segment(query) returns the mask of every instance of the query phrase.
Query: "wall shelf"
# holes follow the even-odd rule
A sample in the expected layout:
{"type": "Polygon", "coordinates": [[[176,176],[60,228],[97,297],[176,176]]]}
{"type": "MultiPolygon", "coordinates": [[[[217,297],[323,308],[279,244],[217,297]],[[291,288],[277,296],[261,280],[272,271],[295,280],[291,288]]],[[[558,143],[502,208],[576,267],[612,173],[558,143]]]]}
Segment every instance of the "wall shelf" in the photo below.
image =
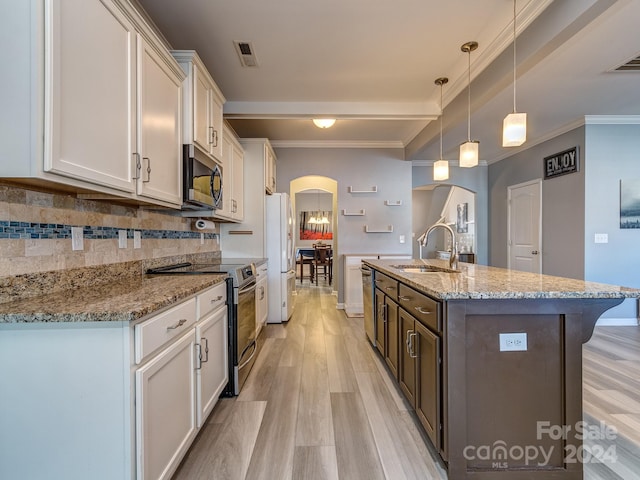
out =
{"type": "Polygon", "coordinates": [[[373,185],[370,190],[359,190],[355,189],[351,186],[348,186],[348,192],[353,194],[362,193],[377,193],[377,186],[373,185]]]}
{"type": "Polygon", "coordinates": [[[401,206],[402,204],[402,200],[394,200],[396,201],[389,200],[385,200],[384,203],[385,205],[390,206],[401,206]]]}
{"type": "Polygon", "coordinates": [[[382,230],[378,229],[372,229],[367,225],[365,225],[364,228],[366,233],[392,233],[393,231],[393,225],[389,225],[388,224],[387,229],[382,230]]]}
{"type": "Polygon", "coordinates": [[[364,216],[365,214],[365,209],[362,209],[356,212],[349,212],[345,209],[342,210],[342,215],[345,216],[364,216]]]}

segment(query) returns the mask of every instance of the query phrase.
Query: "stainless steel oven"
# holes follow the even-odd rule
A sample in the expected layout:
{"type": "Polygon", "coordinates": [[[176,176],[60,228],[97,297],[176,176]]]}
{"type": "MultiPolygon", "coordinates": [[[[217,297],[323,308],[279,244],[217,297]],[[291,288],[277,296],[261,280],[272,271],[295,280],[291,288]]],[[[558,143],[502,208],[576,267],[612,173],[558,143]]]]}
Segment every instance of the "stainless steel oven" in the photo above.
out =
{"type": "Polygon", "coordinates": [[[229,325],[229,382],[224,394],[228,396],[238,395],[255,361],[257,352],[256,323],[256,305],[255,301],[256,283],[256,272],[254,264],[199,264],[183,263],[147,270],[146,274],[195,274],[224,273],[228,274],[227,283],[227,298],[229,325]]]}

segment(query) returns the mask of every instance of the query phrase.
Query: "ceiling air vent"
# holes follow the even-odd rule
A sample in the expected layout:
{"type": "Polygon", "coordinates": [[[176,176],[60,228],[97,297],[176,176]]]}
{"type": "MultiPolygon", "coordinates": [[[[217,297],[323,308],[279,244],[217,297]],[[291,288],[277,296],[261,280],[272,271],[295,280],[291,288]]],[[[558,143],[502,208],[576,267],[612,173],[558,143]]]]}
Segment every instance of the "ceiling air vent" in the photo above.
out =
{"type": "Polygon", "coordinates": [[[241,65],[244,67],[258,67],[258,62],[254,52],[251,42],[242,42],[234,41],[234,45],[240,59],[241,65]]]}
{"type": "Polygon", "coordinates": [[[639,55],[614,69],[614,71],[640,71],[640,55],[639,55]]]}

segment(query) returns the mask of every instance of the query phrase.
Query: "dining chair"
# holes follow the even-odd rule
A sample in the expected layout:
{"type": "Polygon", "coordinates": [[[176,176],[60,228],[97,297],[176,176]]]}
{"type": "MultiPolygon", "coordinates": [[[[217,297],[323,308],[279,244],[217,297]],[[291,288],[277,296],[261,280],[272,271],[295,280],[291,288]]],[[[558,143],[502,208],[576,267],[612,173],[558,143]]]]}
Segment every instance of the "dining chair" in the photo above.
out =
{"type": "Polygon", "coordinates": [[[309,275],[308,274],[311,284],[314,278],[314,255],[309,255],[308,249],[299,248],[297,251],[296,260],[296,264],[300,266],[300,281],[303,282],[305,277],[304,273],[305,265],[308,265],[309,275]]]}
{"type": "Polygon", "coordinates": [[[332,282],[332,250],[330,246],[326,245],[317,245],[313,245],[314,249],[314,276],[316,285],[318,285],[318,277],[322,274],[324,277],[326,281],[327,279],[330,286],[332,282]],[[320,268],[322,268],[322,272],[321,274],[320,268]]]}

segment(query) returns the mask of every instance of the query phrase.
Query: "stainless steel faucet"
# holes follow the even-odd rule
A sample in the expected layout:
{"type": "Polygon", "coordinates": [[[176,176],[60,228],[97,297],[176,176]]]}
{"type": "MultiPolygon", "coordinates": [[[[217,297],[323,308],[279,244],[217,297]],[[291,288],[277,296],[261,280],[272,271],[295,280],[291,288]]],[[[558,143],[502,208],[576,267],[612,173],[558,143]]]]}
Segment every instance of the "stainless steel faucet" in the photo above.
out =
{"type": "Polygon", "coordinates": [[[454,230],[448,225],[444,223],[436,223],[429,227],[423,234],[418,237],[417,241],[420,247],[420,259],[422,259],[422,248],[427,245],[428,241],[428,237],[431,232],[437,228],[443,228],[447,230],[451,235],[452,245],[452,249],[449,260],[449,265],[451,269],[457,270],[458,266],[458,257],[456,241],[455,234],[454,230]]]}

